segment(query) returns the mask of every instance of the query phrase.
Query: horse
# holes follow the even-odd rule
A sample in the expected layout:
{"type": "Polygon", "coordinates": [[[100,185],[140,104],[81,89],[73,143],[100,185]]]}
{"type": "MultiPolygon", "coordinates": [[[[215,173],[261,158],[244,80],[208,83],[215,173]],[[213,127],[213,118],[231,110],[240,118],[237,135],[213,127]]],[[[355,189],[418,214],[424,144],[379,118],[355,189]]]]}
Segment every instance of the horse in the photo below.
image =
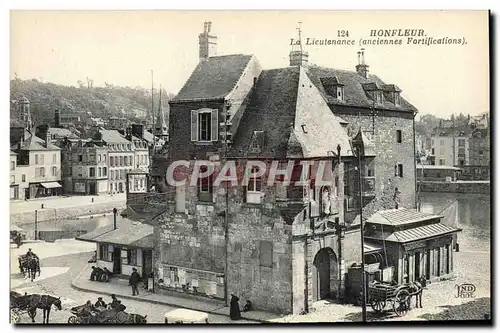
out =
{"type": "Polygon", "coordinates": [[[28,256],[24,255],[19,257],[19,265],[21,273],[27,275],[31,280],[32,283],[36,276],[37,271],[39,277],[41,273],[40,264],[39,258],[35,256],[28,256]]]}
{"type": "Polygon", "coordinates": [[[146,321],[147,316],[142,316],[138,314],[130,314],[124,311],[118,311],[114,309],[106,309],[97,315],[96,320],[99,323],[122,324],[147,324],[147,319],[146,321]]]}
{"type": "Polygon", "coordinates": [[[12,309],[23,310],[27,310],[27,311],[29,315],[32,319],[36,316],[36,309],[28,309],[28,306],[30,302],[30,299],[27,293],[23,295],[20,294],[14,291],[10,291],[10,308],[12,309]]]}
{"type": "Polygon", "coordinates": [[[410,311],[411,307],[411,300],[412,296],[415,296],[416,302],[416,307],[418,308],[422,308],[422,298],[423,290],[426,286],[426,279],[423,277],[419,277],[416,281],[406,284],[410,293],[410,296],[408,300],[408,308],[410,311]]]}
{"type": "MultiPolygon", "coordinates": [[[[48,295],[33,294],[28,296],[23,296],[28,298],[29,303],[27,307],[29,312],[33,312],[37,309],[43,309],[43,319],[42,323],[49,323],[49,318],[52,305],[56,306],[57,310],[62,310],[62,306],[60,298],[48,295]]],[[[30,314],[33,323],[35,322],[34,317],[30,314]]]]}

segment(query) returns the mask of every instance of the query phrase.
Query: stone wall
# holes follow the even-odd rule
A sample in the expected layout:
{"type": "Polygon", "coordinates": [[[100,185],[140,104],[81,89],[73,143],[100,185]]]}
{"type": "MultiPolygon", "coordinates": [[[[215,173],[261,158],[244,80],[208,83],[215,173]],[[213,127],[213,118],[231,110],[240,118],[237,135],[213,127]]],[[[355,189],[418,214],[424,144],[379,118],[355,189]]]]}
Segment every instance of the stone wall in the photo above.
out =
{"type": "Polygon", "coordinates": [[[423,192],[439,192],[462,193],[470,193],[485,194],[489,194],[491,189],[491,185],[489,181],[475,182],[437,182],[423,181],[419,181],[420,189],[423,192]]]}
{"type": "MultiPolygon", "coordinates": [[[[110,203],[93,203],[85,205],[69,207],[65,207],[57,209],[53,208],[41,209],[37,209],[37,221],[39,222],[57,219],[68,219],[80,216],[88,215],[92,214],[96,215],[111,212],[115,207],[119,210],[127,208],[125,203],[118,203],[115,201],[110,203]]],[[[24,212],[20,213],[10,212],[10,222],[20,226],[24,224],[34,223],[35,215],[34,211],[29,212],[24,212]]]]}
{"type": "Polygon", "coordinates": [[[376,154],[374,167],[375,179],[376,195],[380,196],[393,178],[395,174],[394,166],[398,164],[403,164],[403,177],[398,180],[398,188],[401,193],[400,202],[402,207],[413,208],[415,204],[415,161],[413,119],[413,113],[403,112],[375,111],[378,113],[373,117],[368,115],[366,110],[349,107],[343,108],[336,107],[334,113],[339,115],[343,119],[349,122],[350,131],[355,134],[360,127],[367,133],[368,138],[375,144],[375,150],[376,154]],[[402,142],[398,143],[396,139],[396,131],[401,129],[402,135],[402,142]]]}

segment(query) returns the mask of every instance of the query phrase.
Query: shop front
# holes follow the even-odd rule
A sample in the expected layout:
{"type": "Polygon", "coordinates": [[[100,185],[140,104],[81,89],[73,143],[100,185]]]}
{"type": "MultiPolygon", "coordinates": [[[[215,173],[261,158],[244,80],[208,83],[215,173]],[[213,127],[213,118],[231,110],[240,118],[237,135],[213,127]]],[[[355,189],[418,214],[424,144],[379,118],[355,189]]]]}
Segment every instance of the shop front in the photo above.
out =
{"type": "Polygon", "coordinates": [[[144,279],[150,277],[153,271],[153,258],[152,254],[153,242],[153,227],[123,218],[119,218],[116,229],[112,225],[97,229],[89,233],[80,236],[76,238],[78,240],[96,243],[96,262],[97,266],[103,268],[105,267],[115,275],[121,278],[128,278],[132,273],[134,267],[144,279]]]}

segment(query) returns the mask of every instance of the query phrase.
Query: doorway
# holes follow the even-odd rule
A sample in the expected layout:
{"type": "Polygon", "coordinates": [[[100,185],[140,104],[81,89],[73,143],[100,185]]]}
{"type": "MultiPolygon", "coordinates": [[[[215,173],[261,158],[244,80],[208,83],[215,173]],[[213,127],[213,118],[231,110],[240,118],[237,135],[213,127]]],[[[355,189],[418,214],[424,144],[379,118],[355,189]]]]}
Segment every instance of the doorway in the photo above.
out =
{"type": "Polygon", "coordinates": [[[150,276],[153,271],[152,258],[152,250],[147,250],[143,249],[142,253],[143,257],[142,260],[143,264],[142,269],[142,276],[146,278],[150,276]]]}
{"type": "Polygon", "coordinates": [[[89,189],[90,195],[96,195],[96,184],[94,183],[89,183],[89,189]]]}
{"type": "Polygon", "coordinates": [[[121,249],[120,247],[114,246],[113,251],[113,273],[117,273],[120,274],[121,272],[121,249]]]}
{"type": "Polygon", "coordinates": [[[335,254],[331,248],[327,247],[319,250],[314,259],[313,264],[313,300],[316,301],[332,297],[336,290],[337,286],[337,262],[335,254]]]}

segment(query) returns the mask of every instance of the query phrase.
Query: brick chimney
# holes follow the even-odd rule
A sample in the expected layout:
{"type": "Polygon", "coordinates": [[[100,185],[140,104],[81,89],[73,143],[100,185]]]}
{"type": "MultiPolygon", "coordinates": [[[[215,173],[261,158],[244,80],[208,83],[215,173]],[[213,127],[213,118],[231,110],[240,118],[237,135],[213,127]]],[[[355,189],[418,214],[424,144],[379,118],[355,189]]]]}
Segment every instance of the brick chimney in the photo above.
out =
{"type": "Polygon", "coordinates": [[[48,128],[45,134],[45,148],[49,148],[48,147],[51,141],[51,136],[50,131],[48,128]]]}
{"type": "Polygon", "coordinates": [[[208,58],[212,57],[217,55],[217,36],[211,33],[211,24],[213,24],[209,21],[204,23],[204,32],[199,35],[199,57],[200,61],[204,60],[208,60],[208,58]]]}
{"type": "Polygon", "coordinates": [[[56,128],[60,128],[61,124],[61,117],[60,112],[57,108],[55,111],[54,127],[56,128]]]}
{"type": "Polygon", "coordinates": [[[364,48],[362,48],[358,53],[358,64],[356,67],[356,71],[357,73],[365,78],[368,78],[368,70],[369,66],[365,64],[364,52],[364,48]]]}

